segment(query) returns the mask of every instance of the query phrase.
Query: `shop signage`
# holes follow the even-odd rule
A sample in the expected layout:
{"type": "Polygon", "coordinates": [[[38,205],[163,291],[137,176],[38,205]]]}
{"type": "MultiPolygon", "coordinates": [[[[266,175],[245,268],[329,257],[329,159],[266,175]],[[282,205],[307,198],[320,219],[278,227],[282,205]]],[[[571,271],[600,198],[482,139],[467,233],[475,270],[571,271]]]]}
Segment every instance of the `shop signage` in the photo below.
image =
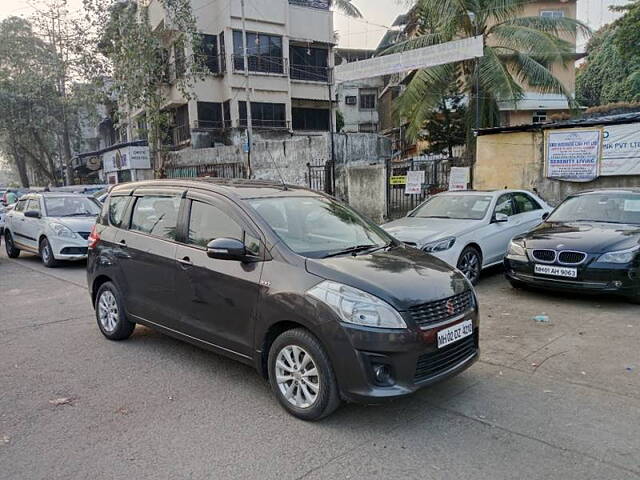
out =
{"type": "Polygon", "coordinates": [[[602,176],[631,175],[640,175],[640,123],[604,126],[602,156],[600,174],[602,176]]]}
{"type": "Polygon", "coordinates": [[[602,128],[597,128],[588,129],[546,130],[545,154],[546,176],[550,178],[574,182],[590,182],[599,176],[599,162],[602,138],[602,128]]]}

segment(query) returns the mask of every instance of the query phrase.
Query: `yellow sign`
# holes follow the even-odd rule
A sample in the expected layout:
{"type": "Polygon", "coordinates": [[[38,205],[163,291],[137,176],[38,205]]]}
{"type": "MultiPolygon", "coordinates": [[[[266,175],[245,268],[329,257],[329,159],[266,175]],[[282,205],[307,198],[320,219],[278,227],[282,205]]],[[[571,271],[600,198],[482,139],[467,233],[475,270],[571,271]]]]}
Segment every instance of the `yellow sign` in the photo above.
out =
{"type": "Polygon", "coordinates": [[[407,181],[407,176],[391,176],[390,179],[390,185],[406,185],[407,181]]]}

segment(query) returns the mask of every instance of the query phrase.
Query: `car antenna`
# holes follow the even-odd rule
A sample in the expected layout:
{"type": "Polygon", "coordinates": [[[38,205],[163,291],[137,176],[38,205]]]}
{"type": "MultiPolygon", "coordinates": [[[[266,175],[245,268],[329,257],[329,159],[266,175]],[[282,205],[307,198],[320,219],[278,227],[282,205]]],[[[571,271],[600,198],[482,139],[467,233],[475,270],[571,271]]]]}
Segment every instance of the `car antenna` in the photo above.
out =
{"type": "Polygon", "coordinates": [[[281,172],[277,164],[268,147],[268,144],[265,143],[265,146],[268,153],[281,181],[282,187],[284,191],[288,191],[288,189],[281,172]]]}

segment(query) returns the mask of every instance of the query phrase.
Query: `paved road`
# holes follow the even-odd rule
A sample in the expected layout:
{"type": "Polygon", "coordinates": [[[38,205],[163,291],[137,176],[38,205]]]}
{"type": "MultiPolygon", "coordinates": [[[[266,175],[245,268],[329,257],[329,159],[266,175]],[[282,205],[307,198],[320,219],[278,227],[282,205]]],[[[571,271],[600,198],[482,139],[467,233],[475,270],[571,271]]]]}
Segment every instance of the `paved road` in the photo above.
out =
{"type": "Polygon", "coordinates": [[[117,344],[103,339],[95,326],[85,286],[83,266],[47,270],[33,256],[12,261],[0,255],[0,479],[192,479],[404,478],[427,479],[640,479],[640,308],[608,299],[553,296],[510,290],[499,271],[485,276],[479,288],[482,311],[482,361],[460,376],[414,396],[382,407],[345,406],[322,423],[303,423],[285,414],[271,397],[267,386],[250,368],[139,326],[131,340],[117,344]],[[536,324],[531,317],[544,312],[552,318],[549,324],[536,324]],[[72,403],[56,406],[49,401],[69,397],[72,403]]]}

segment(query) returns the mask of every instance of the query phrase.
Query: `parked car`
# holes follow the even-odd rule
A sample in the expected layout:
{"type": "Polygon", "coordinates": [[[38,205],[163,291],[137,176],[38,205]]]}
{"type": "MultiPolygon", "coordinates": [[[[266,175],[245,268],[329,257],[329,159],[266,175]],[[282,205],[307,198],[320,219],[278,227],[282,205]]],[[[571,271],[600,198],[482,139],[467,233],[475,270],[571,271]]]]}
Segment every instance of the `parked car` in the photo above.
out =
{"type": "Polygon", "coordinates": [[[17,258],[23,250],[39,255],[46,267],[56,267],[60,260],[81,260],[86,258],[88,237],[101,208],[98,202],[79,194],[52,192],[50,193],[33,193],[23,196],[7,216],[4,235],[7,255],[11,258],[17,258]]]}
{"type": "Polygon", "coordinates": [[[401,396],[465,370],[478,358],[478,307],[472,286],[461,273],[431,256],[398,242],[347,206],[315,191],[269,183],[213,180],[174,180],[139,182],[114,187],[89,241],[88,284],[100,331],[110,340],[127,339],[139,323],[254,366],[270,383],[277,400],[291,415],[308,420],[320,419],[335,410],[342,399],[370,404],[401,396]]]}
{"type": "Polygon", "coordinates": [[[497,191],[465,191],[445,192],[432,196],[403,218],[383,225],[382,228],[396,238],[410,245],[433,255],[462,271],[473,284],[478,283],[482,269],[502,262],[511,238],[527,231],[541,222],[552,209],[541,198],[530,192],[518,190],[501,190],[497,191]]]}
{"type": "Polygon", "coordinates": [[[514,287],[530,286],[548,289],[612,293],[623,295],[635,302],[640,302],[640,189],[630,189],[589,191],[570,196],[540,225],[528,233],[517,237],[512,240],[504,262],[508,279],[514,287]]]}

